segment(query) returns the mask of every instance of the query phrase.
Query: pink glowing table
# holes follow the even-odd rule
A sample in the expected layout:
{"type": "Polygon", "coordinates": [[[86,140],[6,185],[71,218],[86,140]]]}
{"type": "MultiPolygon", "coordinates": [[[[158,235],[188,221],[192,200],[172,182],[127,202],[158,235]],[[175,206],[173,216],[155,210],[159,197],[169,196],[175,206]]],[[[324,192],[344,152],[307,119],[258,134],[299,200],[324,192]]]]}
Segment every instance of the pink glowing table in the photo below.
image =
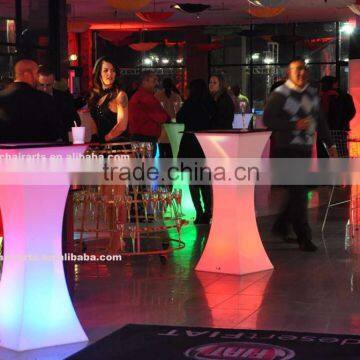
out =
{"type": "MultiPolygon", "coordinates": [[[[54,181],[54,174],[48,173],[32,174],[34,181],[43,185],[28,184],[30,174],[20,173],[9,174],[10,166],[1,158],[0,187],[0,206],[2,215],[4,232],[4,259],[0,285],[0,346],[18,351],[78,342],[87,341],[87,337],[83,330],[72,305],[66,284],[62,259],[62,221],[70,183],[66,173],[55,174],[56,179],[61,185],[48,185],[54,181]],[[55,258],[49,260],[44,258],[50,255],[55,258]],[[14,182],[8,181],[12,175],[14,182]],[[30,254],[34,260],[29,259],[30,254]]],[[[83,154],[87,145],[67,146],[47,146],[38,144],[31,147],[27,145],[20,146],[0,145],[0,155],[19,155],[23,154],[34,155],[39,154],[47,156],[54,155],[83,154]]]]}
{"type": "MultiPolygon", "coordinates": [[[[272,269],[273,267],[264,249],[258,230],[256,219],[254,203],[254,185],[213,185],[213,212],[211,228],[205,248],[195,270],[239,275],[272,269]]],[[[195,133],[207,158],[224,158],[224,163],[219,165],[224,166],[229,158],[261,158],[264,149],[269,139],[271,132],[262,130],[248,131],[229,130],[227,131],[207,131],[195,133]]]]}

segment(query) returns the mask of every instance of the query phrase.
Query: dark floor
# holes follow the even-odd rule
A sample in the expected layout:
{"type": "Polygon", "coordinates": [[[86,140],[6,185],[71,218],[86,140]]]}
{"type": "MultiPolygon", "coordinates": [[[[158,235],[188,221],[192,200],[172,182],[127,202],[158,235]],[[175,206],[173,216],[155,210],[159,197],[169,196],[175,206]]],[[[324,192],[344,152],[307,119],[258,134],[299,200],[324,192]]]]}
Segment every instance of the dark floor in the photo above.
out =
{"type": "MultiPolygon", "coordinates": [[[[74,305],[80,321],[92,342],[129,323],[160,324],[255,329],[286,330],[329,333],[360,334],[360,255],[356,255],[357,249],[355,242],[349,250],[345,250],[345,229],[349,214],[348,205],[331,208],[323,239],[321,235],[321,224],[324,212],[324,206],[311,208],[310,217],[314,233],[314,242],[320,247],[316,253],[302,253],[296,244],[289,244],[273,237],[270,232],[274,215],[258,217],[260,233],[269,256],[274,266],[274,270],[242,276],[225,275],[193,271],[205,243],[209,227],[189,225],[182,228],[182,237],[186,244],[186,248],[171,255],[166,265],[161,265],[157,256],[139,258],[112,264],[85,263],[77,266],[75,282],[74,305]]],[[[62,347],[57,347],[49,358],[35,352],[38,356],[29,358],[61,359],[62,347]]],[[[321,202],[317,196],[317,206],[327,200],[326,193],[321,202]]],[[[2,357],[8,359],[21,357],[2,357]]]]}

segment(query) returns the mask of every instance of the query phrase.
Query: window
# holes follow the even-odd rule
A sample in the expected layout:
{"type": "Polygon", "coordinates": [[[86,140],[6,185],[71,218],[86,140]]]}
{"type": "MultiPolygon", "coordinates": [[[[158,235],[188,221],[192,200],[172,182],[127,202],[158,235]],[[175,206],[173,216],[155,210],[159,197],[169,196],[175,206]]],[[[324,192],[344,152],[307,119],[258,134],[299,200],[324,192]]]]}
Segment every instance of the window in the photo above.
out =
{"type": "Polygon", "coordinates": [[[224,47],[212,52],[210,58],[210,72],[213,73],[221,70],[222,73],[229,74],[230,85],[233,85],[234,81],[240,83],[245,95],[249,97],[251,106],[258,110],[262,109],[270,90],[271,85],[275,82],[286,76],[285,71],[288,62],[296,56],[304,57],[309,67],[310,81],[316,83],[325,75],[330,75],[339,77],[340,86],[346,90],[348,81],[348,64],[349,38],[348,29],[339,32],[346,24],[331,22],[327,23],[279,24],[255,24],[247,32],[245,40],[238,40],[236,48],[232,45],[237,37],[230,42],[224,40],[224,47]],[[244,62],[244,54],[246,67],[241,66],[244,62]],[[246,72],[244,76],[244,67],[246,72]]]}
{"type": "Polygon", "coordinates": [[[314,24],[311,23],[307,24],[297,24],[295,29],[297,37],[298,35],[300,40],[296,42],[296,56],[300,56],[309,59],[310,62],[314,63],[325,62],[325,63],[332,62],[336,62],[336,43],[337,39],[336,32],[336,23],[318,23],[314,24]]]}
{"type": "Polygon", "coordinates": [[[293,57],[293,49],[294,37],[293,33],[294,29],[293,24],[279,24],[275,25],[268,24],[264,25],[254,25],[253,44],[253,54],[259,54],[259,57],[255,56],[254,62],[263,63],[288,63],[293,57]]]}

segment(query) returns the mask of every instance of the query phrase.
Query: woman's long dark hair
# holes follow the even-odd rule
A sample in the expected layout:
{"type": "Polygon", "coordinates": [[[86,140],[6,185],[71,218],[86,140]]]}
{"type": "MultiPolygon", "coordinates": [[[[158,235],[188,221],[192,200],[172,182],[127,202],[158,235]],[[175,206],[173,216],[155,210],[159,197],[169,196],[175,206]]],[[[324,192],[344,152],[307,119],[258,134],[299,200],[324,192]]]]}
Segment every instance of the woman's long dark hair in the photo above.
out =
{"type": "Polygon", "coordinates": [[[213,98],[214,98],[216,102],[222,94],[226,92],[227,92],[227,86],[226,81],[223,75],[219,74],[215,74],[217,75],[211,75],[211,77],[215,77],[218,79],[219,83],[219,91],[214,94],[213,93],[213,98]]]}
{"type": "Polygon", "coordinates": [[[105,56],[98,59],[95,63],[93,70],[93,89],[92,89],[89,101],[89,109],[94,108],[97,104],[100,98],[109,93],[109,101],[113,100],[117,95],[120,90],[122,90],[121,84],[119,78],[119,70],[118,66],[114,60],[109,57],[105,56]],[[101,78],[101,71],[103,62],[110,63],[113,67],[116,75],[114,83],[112,87],[108,89],[103,89],[101,78]]]}
{"type": "Polygon", "coordinates": [[[196,79],[192,81],[191,80],[189,87],[189,99],[202,102],[206,101],[210,96],[207,84],[206,83],[203,79],[196,79]]]}

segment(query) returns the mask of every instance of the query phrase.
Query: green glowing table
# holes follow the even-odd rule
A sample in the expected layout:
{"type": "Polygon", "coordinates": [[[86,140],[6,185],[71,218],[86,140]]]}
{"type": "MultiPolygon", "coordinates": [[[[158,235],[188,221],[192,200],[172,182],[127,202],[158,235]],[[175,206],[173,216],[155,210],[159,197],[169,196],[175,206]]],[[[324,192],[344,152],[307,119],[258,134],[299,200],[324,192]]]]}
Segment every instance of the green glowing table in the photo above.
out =
{"type": "Polygon", "coordinates": [[[170,143],[174,159],[175,158],[177,158],[179,150],[180,143],[183,135],[184,128],[184,124],[172,123],[167,123],[163,125],[167,133],[170,143]]]}

